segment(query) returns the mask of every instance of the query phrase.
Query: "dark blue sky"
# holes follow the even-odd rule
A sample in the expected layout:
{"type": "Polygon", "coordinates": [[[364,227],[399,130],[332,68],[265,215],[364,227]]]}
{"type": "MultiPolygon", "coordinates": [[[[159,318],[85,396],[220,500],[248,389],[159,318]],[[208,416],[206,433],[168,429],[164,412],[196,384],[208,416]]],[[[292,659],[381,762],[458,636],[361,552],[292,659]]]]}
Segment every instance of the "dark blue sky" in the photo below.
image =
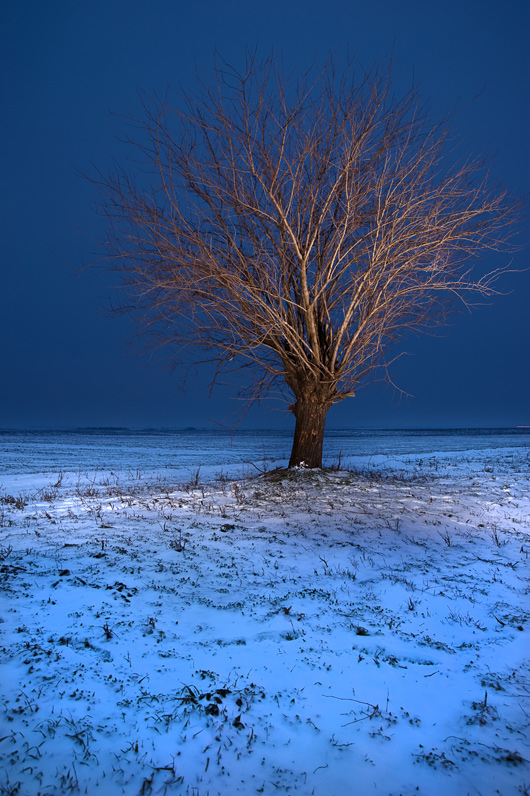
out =
{"type": "MultiPolygon", "coordinates": [[[[246,0],[93,0],[89,3],[52,0],[4,1],[0,45],[3,123],[0,129],[2,234],[0,427],[40,428],[100,425],[177,427],[231,422],[230,413],[239,407],[230,384],[207,397],[207,372],[190,373],[184,393],[181,373],[164,371],[129,346],[133,330],[129,318],[110,318],[99,310],[108,298],[112,277],[103,271],[75,272],[97,247],[103,224],[94,211],[95,189],[78,174],[95,166],[107,171],[113,158],[125,159],[124,138],[130,133],[123,118],[110,114],[141,115],[140,91],[163,93],[168,84],[193,86],[196,65],[209,67],[216,46],[226,59],[241,63],[244,47],[258,45],[261,53],[282,52],[289,66],[304,68],[313,57],[348,51],[367,67],[393,53],[397,83],[407,88],[415,76],[435,116],[454,106],[465,107],[457,123],[469,149],[495,154],[493,172],[515,195],[528,193],[530,181],[529,148],[530,4],[525,0],[446,0],[442,3],[387,0],[269,0],[255,4],[246,0]]],[[[329,412],[329,427],[511,426],[530,423],[530,276],[529,272],[504,278],[502,288],[512,292],[458,320],[438,338],[412,337],[405,346],[411,355],[397,362],[392,372],[396,384],[414,396],[406,400],[386,384],[373,385],[329,412]]],[[[244,427],[289,427],[290,416],[260,406],[246,416],[244,427]]],[[[529,266],[529,247],[512,257],[514,269],[529,266]]],[[[485,258],[486,269],[507,264],[505,255],[485,258]]],[[[521,242],[530,241],[528,215],[523,219],[521,242]]]]}

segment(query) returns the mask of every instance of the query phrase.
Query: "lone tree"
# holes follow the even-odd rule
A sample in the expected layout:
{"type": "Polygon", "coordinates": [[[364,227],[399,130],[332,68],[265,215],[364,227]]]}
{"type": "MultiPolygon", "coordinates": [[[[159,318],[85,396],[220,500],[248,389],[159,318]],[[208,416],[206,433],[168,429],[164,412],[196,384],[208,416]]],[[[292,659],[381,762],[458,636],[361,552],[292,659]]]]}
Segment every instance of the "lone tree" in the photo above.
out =
{"type": "Polygon", "coordinates": [[[393,96],[389,77],[374,70],[357,83],[347,71],[339,75],[332,61],[315,77],[311,69],[295,81],[284,76],[273,57],[260,64],[250,57],[243,73],[224,64],[216,68],[212,82],[174,108],[167,99],[148,103],[138,147],[136,177],[122,169],[99,182],[105,193],[103,207],[110,224],[111,265],[121,272],[130,297],[125,309],[139,310],[149,330],[174,346],[181,360],[190,347],[195,356],[219,363],[217,372],[238,363],[252,368],[252,400],[277,385],[288,392],[296,422],[290,466],[321,467],[326,414],[332,405],[352,395],[378,367],[386,367],[388,346],[410,329],[424,330],[443,322],[457,298],[467,304],[471,294],[492,295],[497,273],[474,277],[470,263],[482,249],[507,249],[515,204],[489,183],[481,162],[454,162],[448,157],[449,123],[430,123],[414,89],[398,99],[393,96]]]}

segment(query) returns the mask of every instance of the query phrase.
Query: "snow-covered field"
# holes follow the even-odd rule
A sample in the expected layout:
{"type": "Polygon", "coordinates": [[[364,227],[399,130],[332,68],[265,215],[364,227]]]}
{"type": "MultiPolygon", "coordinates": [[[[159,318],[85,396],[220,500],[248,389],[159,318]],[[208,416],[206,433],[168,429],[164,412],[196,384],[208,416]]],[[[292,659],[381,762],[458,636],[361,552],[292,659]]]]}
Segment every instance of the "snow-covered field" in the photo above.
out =
{"type": "Polygon", "coordinates": [[[213,467],[204,479],[200,450],[194,450],[197,467],[179,482],[168,470],[99,469],[8,467],[0,478],[0,755],[0,794],[191,794],[316,794],[320,796],[530,794],[530,560],[530,449],[524,446],[359,458],[354,469],[258,473],[234,480],[213,467]]]}

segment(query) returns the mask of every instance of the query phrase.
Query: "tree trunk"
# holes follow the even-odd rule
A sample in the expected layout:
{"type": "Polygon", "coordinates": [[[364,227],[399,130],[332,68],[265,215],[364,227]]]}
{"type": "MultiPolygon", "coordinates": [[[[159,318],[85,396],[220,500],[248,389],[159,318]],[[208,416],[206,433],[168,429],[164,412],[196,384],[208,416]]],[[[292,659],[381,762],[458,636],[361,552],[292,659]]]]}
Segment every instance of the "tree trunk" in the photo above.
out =
{"type": "Polygon", "coordinates": [[[324,400],[313,397],[299,398],[291,408],[296,418],[294,437],[289,467],[303,466],[310,468],[321,468],[324,433],[326,416],[331,404],[324,400]]]}

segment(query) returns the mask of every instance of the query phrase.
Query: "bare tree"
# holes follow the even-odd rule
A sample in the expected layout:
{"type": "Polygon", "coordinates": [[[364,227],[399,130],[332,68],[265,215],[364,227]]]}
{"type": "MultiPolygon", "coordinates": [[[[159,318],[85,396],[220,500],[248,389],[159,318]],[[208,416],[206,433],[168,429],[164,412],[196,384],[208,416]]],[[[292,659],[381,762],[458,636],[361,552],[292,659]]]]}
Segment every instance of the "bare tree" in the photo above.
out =
{"type": "Polygon", "coordinates": [[[355,83],[349,72],[338,74],[332,61],[315,77],[311,69],[297,80],[286,78],[273,58],[258,64],[251,57],[242,73],[224,64],[216,68],[212,83],[202,83],[200,92],[174,109],[167,100],[147,104],[142,136],[134,143],[141,153],[134,176],[122,169],[100,183],[105,192],[104,210],[110,222],[111,261],[130,290],[128,309],[138,310],[161,340],[175,344],[179,355],[202,348],[221,370],[238,362],[252,368],[252,399],[276,387],[288,393],[296,423],[290,465],[321,466],[326,414],[332,405],[352,395],[385,361],[388,346],[410,329],[425,330],[444,321],[457,298],[467,304],[470,295],[491,296],[497,273],[474,277],[470,263],[482,249],[507,249],[515,206],[502,192],[491,186],[480,162],[452,162],[448,122],[430,124],[414,90],[395,100],[388,75],[374,71],[355,83]]]}

